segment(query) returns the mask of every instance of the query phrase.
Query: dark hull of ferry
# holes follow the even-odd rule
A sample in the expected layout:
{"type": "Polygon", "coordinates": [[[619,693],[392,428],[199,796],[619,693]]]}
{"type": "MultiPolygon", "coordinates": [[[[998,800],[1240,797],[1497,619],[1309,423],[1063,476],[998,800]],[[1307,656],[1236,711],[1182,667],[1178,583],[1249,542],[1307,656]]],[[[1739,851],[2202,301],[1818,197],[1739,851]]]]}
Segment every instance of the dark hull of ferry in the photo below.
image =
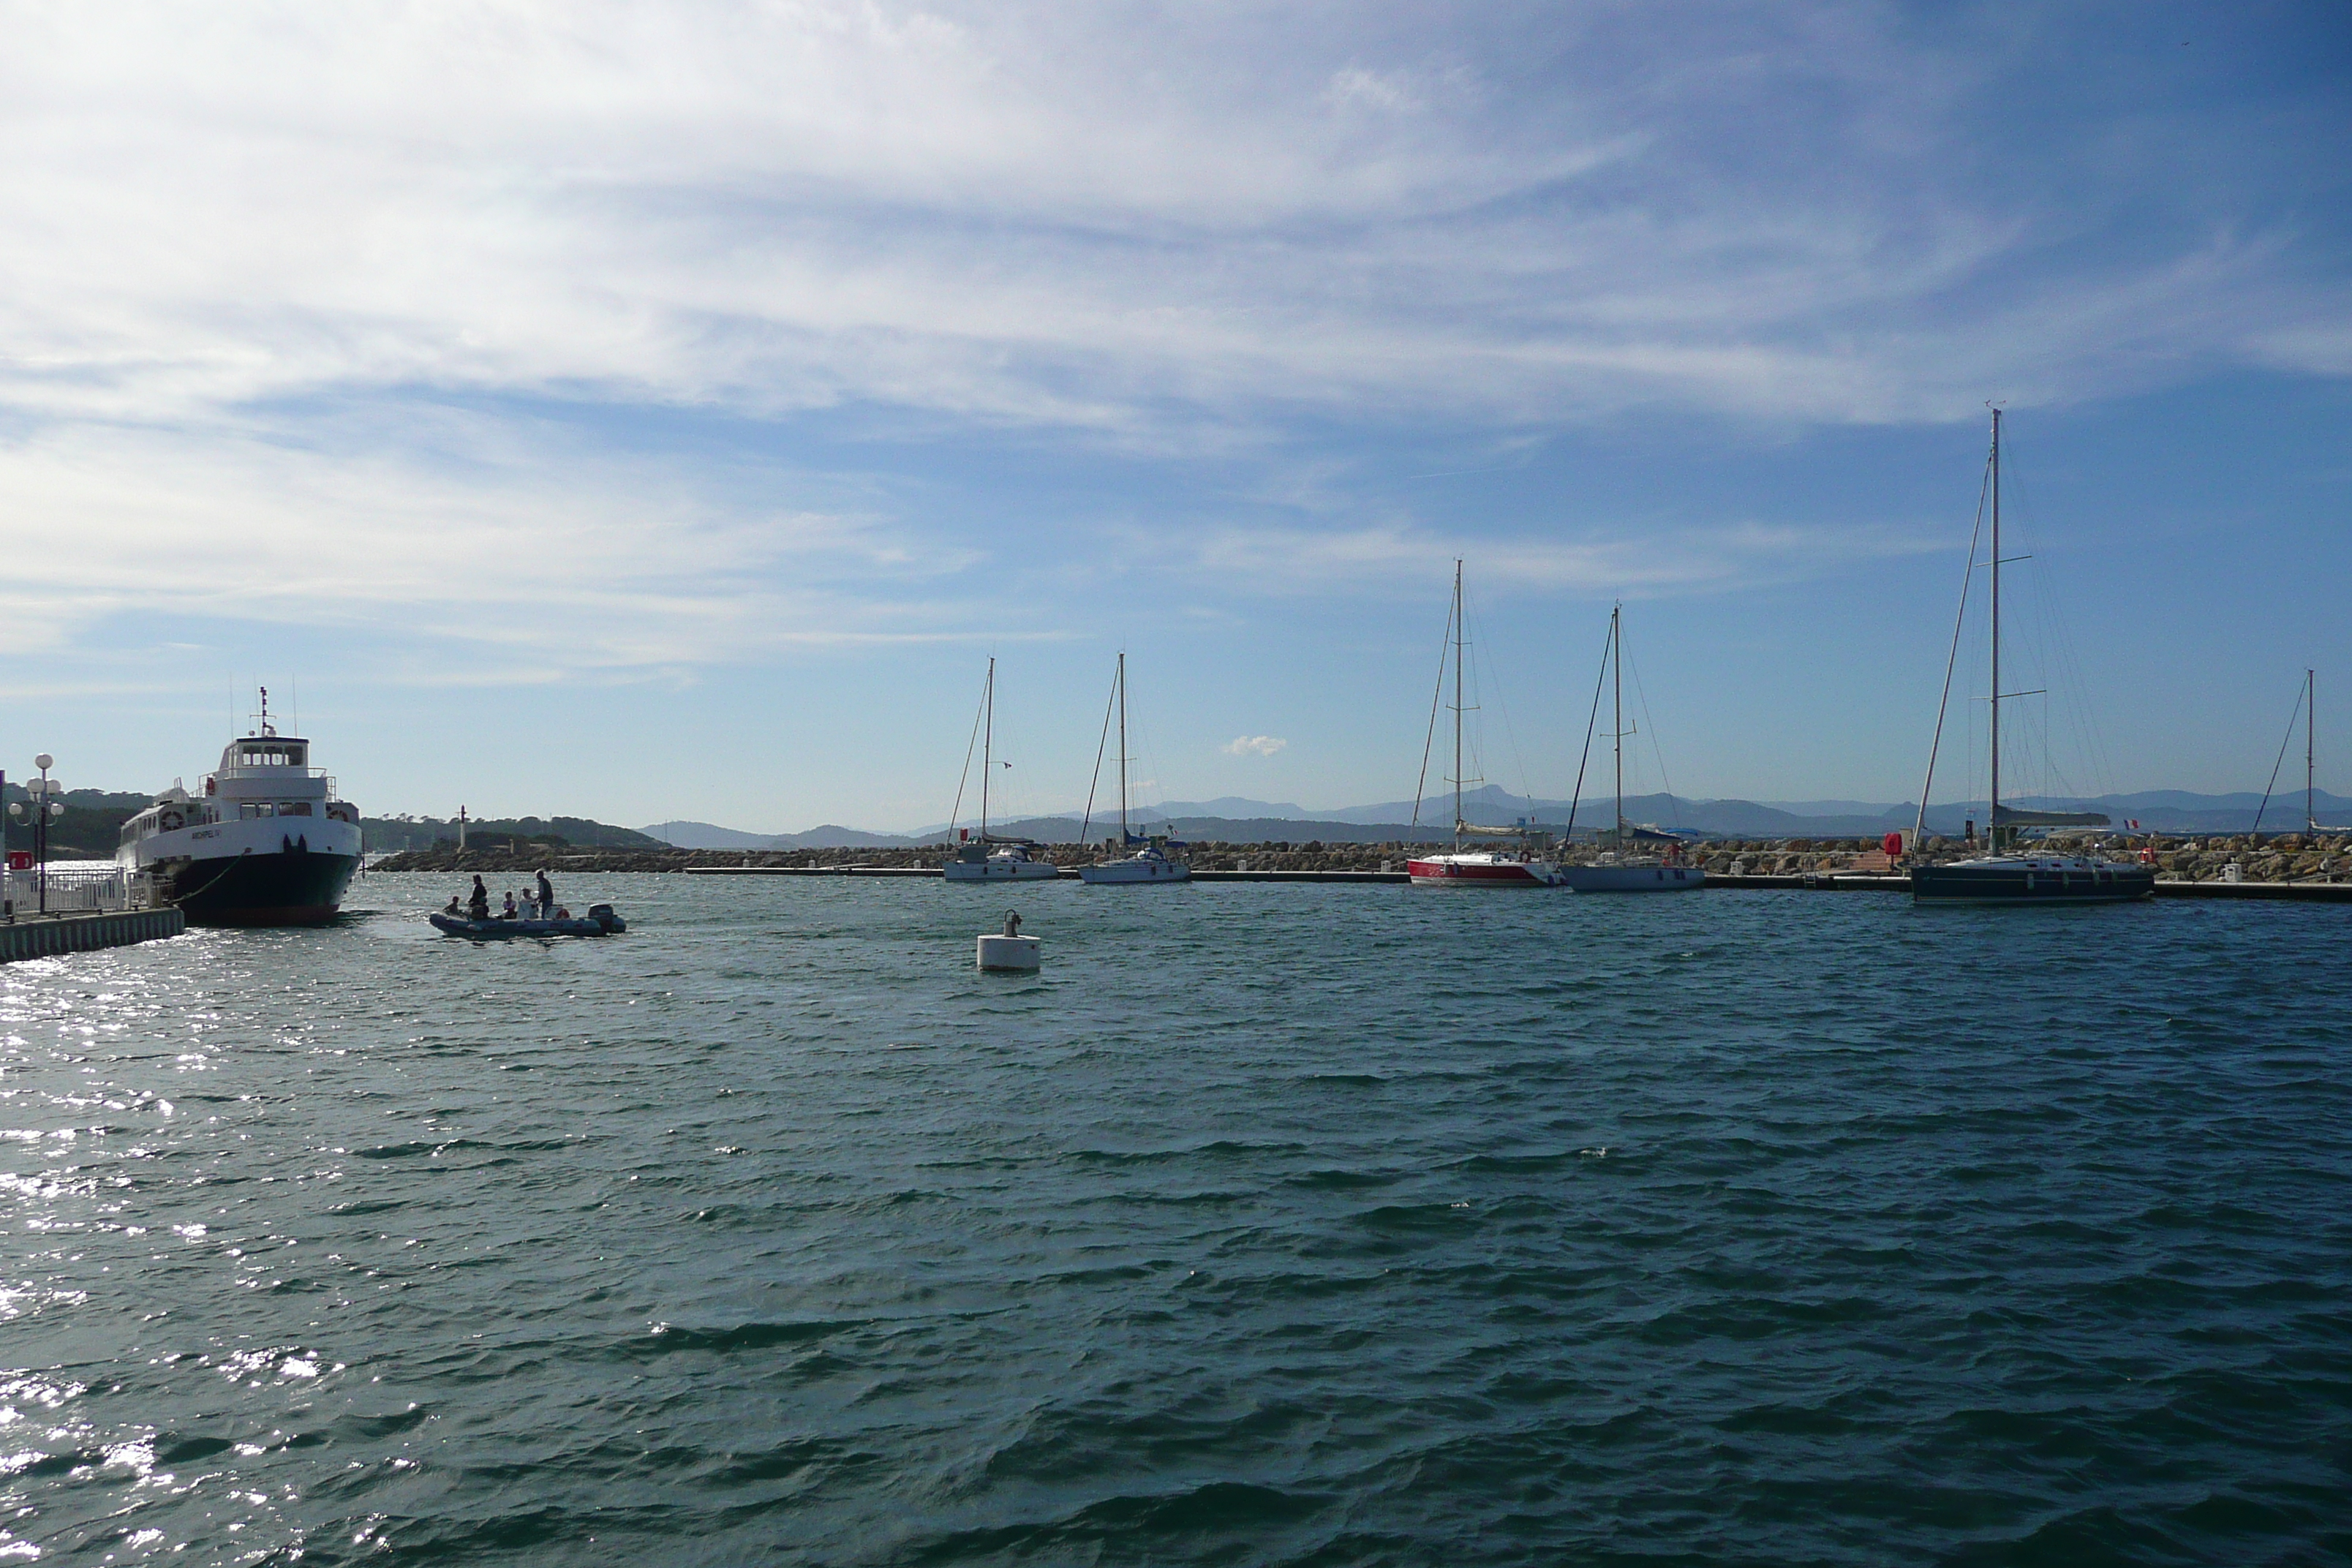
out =
{"type": "Polygon", "coordinates": [[[151,870],[159,900],[178,905],[190,924],[214,926],[296,926],[320,924],[333,918],[359,865],[358,857],[294,848],[278,852],[159,864],[151,870]]]}
{"type": "Polygon", "coordinates": [[[2101,904],[2137,901],[2153,897],[2157,870],[2147,867],[2112,867],[2063,871],[2021,868],[1958,865],[1917,867],[1911,875],[1914,901],[1953,904],[2101,904]]]}

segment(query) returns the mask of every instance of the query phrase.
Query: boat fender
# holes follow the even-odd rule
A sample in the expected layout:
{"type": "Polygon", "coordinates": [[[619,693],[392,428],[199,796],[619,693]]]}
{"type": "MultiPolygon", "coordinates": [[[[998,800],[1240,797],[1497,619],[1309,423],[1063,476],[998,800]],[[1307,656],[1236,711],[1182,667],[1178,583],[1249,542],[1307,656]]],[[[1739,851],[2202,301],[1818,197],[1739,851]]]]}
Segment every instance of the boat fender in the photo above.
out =
{"type": "Polygon", "coordinates": [[[159,831],[174,831],[184,826],[184,818],[179,812],[168,809],[158,815],[157,825],[159,831]]]}

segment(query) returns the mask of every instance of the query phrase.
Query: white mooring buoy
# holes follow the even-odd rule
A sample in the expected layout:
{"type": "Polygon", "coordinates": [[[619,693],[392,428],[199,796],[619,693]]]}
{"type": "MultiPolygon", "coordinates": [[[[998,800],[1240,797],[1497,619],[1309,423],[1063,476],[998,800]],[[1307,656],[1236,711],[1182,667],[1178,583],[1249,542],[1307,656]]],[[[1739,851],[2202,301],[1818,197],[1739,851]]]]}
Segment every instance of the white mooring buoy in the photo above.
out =
{"type": "Polygon", "coordinates": [[[1008,910],[1001,933],[984,933],[977,936],[977,966],[983,971],[1034,972],[1041,968],[1042,940],[1019,935],[1021,921],[1017,913],[1008,910]]]}

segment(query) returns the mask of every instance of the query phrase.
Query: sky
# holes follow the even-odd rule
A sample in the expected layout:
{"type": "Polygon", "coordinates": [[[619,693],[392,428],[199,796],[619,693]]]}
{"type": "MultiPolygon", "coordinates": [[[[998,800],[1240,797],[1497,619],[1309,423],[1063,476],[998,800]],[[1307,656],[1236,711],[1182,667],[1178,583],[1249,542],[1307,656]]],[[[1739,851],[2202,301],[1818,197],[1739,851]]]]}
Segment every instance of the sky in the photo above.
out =
{"type": "MultiPolygon", "coordinates": [[[[263,684],[365,811],[896,829],[948,818],[988,659],[996,658],[999,809],[1051,810],[1086,799],[1116,653],[1129,653],[1139,795],[1346,805],[1414,793],[1456,558],[1468,582],[1478,778],[1549,796],[1574,783],[1611,605],[1625,606],[1633,785],[1766,800],[1916,798],[1936,721],[1983,470],[1988,402],[2005,407],[2011,663],[2038,688],[2003,723],[2050,742],[2025,782],[2076,791],[2262,788],[2307,668],[2317,668],[2321,786],[2352,787],[2352,12],[2338,5],[1363,5],[409,3],[0,7],[0,767],[53,752],[68,785],[149,790],[206,771],[263,684]]],[[[1982,630],[1965,631],[1937,795],[1982,766],[1982,630]]]]}

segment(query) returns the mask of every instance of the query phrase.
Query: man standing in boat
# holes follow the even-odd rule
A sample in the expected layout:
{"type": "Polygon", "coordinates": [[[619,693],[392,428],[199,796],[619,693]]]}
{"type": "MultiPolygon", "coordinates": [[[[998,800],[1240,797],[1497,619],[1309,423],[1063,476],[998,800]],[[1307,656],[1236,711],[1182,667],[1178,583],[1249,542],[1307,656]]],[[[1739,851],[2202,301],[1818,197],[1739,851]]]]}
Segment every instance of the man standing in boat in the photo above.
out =
{"type": "Polygon", "coordinates": [[[478,921],[487,920],[489,915],[489,896],[478,872],[474,877],[469,900],[468,914],[471,919],[478,921]]]}
{"type": "Polygon", "coordinates": [[[555,907],[551,882],[546,869],[543,866],[536,874],[536,893],[542,918],[549,918],[555,907]]]}

